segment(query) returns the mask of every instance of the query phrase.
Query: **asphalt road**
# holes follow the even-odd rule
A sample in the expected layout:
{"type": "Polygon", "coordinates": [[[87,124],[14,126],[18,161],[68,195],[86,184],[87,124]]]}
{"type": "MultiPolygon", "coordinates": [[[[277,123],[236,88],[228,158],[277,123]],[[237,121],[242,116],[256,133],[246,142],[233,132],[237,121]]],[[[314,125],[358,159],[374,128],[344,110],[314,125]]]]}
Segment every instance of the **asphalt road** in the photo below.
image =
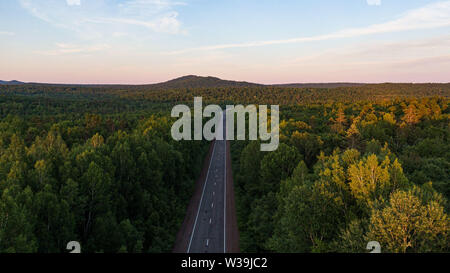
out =
{"type": "MultiPolygon", "coordinates": [[[[226,140],[216,140],[214,146],[205,184],[203,188],[202,195],[194,224],[193,231],[190,238],[187,253],[226,253],[226,231],[225,233],[226,222],[226,140]]],[[[222,121],[223,134],[225,131],[225,114],[222,121]]]]}

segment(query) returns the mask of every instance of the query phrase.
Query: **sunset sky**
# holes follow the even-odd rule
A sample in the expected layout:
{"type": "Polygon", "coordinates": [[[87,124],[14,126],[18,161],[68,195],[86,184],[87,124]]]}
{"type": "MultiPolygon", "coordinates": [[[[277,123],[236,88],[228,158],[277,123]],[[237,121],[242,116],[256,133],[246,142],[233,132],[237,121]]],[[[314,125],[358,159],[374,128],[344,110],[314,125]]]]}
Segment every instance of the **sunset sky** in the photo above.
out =
{"type": "Polygon", "coordinates": [[[319,82],[450,82],[450,1],[413,0],[127,0],[0,0],[0,79],[33,82],[64,83],[119,83],[138,84],[159,82],[190,74],[263,83],[319,82]]]}

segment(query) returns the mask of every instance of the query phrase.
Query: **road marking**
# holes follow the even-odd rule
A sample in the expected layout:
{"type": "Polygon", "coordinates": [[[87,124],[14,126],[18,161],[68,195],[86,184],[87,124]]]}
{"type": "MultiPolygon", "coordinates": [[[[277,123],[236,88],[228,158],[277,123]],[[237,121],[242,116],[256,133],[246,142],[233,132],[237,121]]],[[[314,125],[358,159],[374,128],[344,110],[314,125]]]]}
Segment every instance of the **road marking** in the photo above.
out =
{"type": "Polygon", "coordinates": [[[212,153],[209,166],[208,168],[207,175],[203,188],[203,190],[197,213],[192,232],[188,247],[187,253],[191,252],[190,251],[191,246],[197,223],[198,218],[201,207],[202,202],[204,195],[205,190],[208,179],[210,169],[215,150],[216,144],[216,142],[214,142],[213,152],[212,153]]]}
{"type": "Polygon", "coordinates": [[[227,201],[226,203],[227,195],[227,143],[225,139],[225,162],[224,181],[224,253],[226,253],[226,220],[227,216],[226,211],[227,201]]]}
{"type": "Polygon", "coordinates": [[[212,218],[210,218],[209,223],[210,225],[212,222],[212,218]]]}
{"type": "Polygon", "coordinates": [[[212,209],[214,207],[214,203],[212,203],[211,206],[212,209]]]}
{"type": "Polygon", "coordinates": [[[209,239],[207,239],[206,245],[208,248],[209,244],[209,239]]]}
{"type": "MultiPolygon", "coordinates": [[[[227,206],[227,166],[228,142],[226,136],[225,139],[225,155],[224,153],[225,161],[224,180],[224,252],[225,254],[227,250],[226,245],[226,239],[227,233],[226,235],[226,230],[227,212],[226,214],[227,206]]],[[[226,116],[227,112],[225,112],[225,133],[227,130],[227,123],[226,116]]]]}
{"type": "Polygon", "coordinates": [[[213,192],[213,196],[215,196],[215,192],[213,192]]]}

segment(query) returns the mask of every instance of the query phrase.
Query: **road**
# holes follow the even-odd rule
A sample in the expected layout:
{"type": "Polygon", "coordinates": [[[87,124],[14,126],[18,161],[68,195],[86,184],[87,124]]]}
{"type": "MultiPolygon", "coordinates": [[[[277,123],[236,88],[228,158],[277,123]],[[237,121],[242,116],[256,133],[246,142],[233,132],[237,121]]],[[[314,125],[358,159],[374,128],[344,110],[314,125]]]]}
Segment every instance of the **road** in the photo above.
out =
{"type": "MultiPolygon", "coordinates": [[[[187,253],[226,253],[227,248],[226,244],[227,240],[226,235],[227,195],[227,144],[225,140],[216,140],[214,146],[205,182],[203,188],[199,206],[196,215],[192,233],[190,235],[187,253]]],[[[225,133],[226,117],[224,113],[221,126],[224,130],[217,133],[225,133]]]]}

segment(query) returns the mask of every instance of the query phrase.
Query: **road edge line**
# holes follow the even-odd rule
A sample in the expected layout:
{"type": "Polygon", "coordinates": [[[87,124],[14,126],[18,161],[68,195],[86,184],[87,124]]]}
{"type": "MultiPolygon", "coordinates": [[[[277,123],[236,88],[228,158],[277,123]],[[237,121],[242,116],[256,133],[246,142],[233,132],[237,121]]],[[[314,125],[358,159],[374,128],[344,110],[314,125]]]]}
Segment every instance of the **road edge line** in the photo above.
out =
{"type": "Polygon", "coordinates": [[[190,253],[190,249],[191,247],[192,241],[195,231],[199,214],[201,207],[202,202],[204,195],[205,190],[209,175],[210,169],[212,162],[215,150],[216,144],[216,140],[214,140],[214,145],[213,150],[210,161],[209,166],[207,172],[207,176],[206,176],[203,188],[202,194],[198,207],[198,209],[196,217],[192,231],[188,247],[187,252],[188,253],[190,253]]]}

